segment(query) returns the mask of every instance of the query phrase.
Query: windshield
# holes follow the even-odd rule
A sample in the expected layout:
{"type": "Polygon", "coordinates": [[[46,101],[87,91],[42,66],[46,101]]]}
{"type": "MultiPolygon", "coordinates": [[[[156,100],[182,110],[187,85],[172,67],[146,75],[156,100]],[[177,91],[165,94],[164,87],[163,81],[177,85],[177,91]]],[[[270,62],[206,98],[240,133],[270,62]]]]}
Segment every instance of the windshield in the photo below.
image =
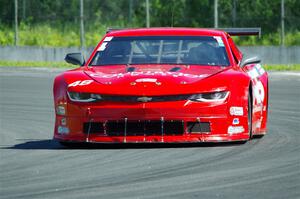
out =
{"type": "Polygon", "coordinates": [[[94,56],[90,64],[92,66],[128,64],[178,64],[199,65],[228,66],[229,62],[222,38],[218,36],[211,37],[207,36],[145,36],[139,37],[106,37],[103,42],[97,50],[97,52],[94,56]]]}

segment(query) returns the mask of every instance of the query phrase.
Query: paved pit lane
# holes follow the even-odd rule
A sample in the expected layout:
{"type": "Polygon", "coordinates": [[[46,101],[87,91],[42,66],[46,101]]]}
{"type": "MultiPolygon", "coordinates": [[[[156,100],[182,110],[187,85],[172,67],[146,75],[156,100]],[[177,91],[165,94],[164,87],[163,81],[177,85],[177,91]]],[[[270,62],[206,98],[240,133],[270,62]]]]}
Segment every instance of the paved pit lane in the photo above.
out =
{"type": "Polygon", "coordinates": [[[267,199],[300,198],[300,75],[293,73],[270,73],[270,104],[269,131],[267,135],[261,139],[255,139],[244,144],[198,145],[117,145],[95,148],[67,149],[51,140],[54,123],[54,117],[52,97],[52,86],[53,78],[60,71],[43,69],[38,70],[10,68],[0,68],[0,104],[1,108],[0,117],[0,198],[4,199],[11,198],[68,198],[72,199],[93,198],[222,198],[230,199],[235,198],[262,198],[267,199]]]}

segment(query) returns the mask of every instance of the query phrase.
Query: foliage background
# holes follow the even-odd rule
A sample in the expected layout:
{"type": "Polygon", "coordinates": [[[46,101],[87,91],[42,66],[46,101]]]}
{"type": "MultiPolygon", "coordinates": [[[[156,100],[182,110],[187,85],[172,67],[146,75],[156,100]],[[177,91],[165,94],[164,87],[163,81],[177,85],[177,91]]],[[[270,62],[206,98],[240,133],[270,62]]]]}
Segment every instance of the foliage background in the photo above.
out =
{"type": "MultiPolygon", "coordinates": [[[[19,35],[20,45],[55,46],[80,46],[79,31],[79,0],[18,0],[19,24],[19,35]]],[[[280,5],[281,0],[223,0],[219,0],[219,27],[262,27],[263,35],[261,39],[254,37],[246,37],[234,38],[239,45],[280,45],[280,27],[281,22],[280,5]],[[233,14],[233,10],[234,1],[236,2],[236,18],[233,14]]],[[[145,27],[146,22],[145,18],[145,0],[84,0],[84,9],[85,37],[87,46],[95,46],[105,32],[108,27],[145,27]]],[[[214,24],[214,0],[149,0],[150,4],[150,19],[152,27],[204,27],[211,28],[214,24]]],[[[285,28],[286,32],[285,45],[300,45],[300,0],[285,0],[285,28]]],[[[0,0],[0,45],[14,45],[14,0],[0,0]]]]}

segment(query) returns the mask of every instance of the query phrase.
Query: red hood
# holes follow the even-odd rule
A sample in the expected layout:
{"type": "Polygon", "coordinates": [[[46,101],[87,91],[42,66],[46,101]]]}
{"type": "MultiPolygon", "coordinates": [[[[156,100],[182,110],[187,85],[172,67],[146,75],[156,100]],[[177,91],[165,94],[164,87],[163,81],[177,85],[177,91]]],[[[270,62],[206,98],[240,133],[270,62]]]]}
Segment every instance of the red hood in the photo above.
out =
{"type": "Polygon", "coordinates": [[[133,82],[139,83],[144,82],[158,82],[162,84],[166,83],[171,84],[169,83],[181,84],[179,83],[188,84],[193,83],[207,77],[215,74],[225,69],[221,67],[205,66],[198,66],[192,65],[188,66],[182,65],[133,65],[129,66],[123,65],[118,65],[116,66],[104,66],[92,67],[86,70],[85,69],[85,73],[98,82],[104,84],[130,84],[133,82]]]}
{"type": "Polygon", "coordinates": [[[211,76],[224,70],[229,67],[206,66],[188,65],[132,65],[128,66],[124,65],[115,65],[111,66],[97,66],[84,69],[84,72],[91,78],[98,83],[103,84],[102,88],[107,92],[104,93],[125,94],[132,95],[136,94],[153,95],[170,94],[189,93],[191,88],[196,89],[192,87],[201,80],[211,76]]]}

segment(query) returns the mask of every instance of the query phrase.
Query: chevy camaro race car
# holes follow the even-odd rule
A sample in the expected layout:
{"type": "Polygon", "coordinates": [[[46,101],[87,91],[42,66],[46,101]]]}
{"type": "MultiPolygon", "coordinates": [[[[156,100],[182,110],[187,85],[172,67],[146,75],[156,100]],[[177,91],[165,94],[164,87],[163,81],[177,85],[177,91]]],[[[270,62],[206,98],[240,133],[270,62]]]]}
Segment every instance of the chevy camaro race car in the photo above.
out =
{"type": "Polygon", "coordinates": [[[246,57],[236,46],[231,37],[235,35],[260,35],[260,28],[218,30],[212,29],[182,28],[145,28],[143,29],[134,29],[112,30],[107,33],[94,50],[86,62],[80,53],[67,54],[65,60],[70,63],[79,65],[82,67],[62,73],[55,78],[53,91],[56,117],[54,133],[54,138],[63,144],[82,142],[103,143],[166,143],[247,141],[254,136],[263,136],[266,132],[268,105],[268,76],[257,57],[246,57]]]}

